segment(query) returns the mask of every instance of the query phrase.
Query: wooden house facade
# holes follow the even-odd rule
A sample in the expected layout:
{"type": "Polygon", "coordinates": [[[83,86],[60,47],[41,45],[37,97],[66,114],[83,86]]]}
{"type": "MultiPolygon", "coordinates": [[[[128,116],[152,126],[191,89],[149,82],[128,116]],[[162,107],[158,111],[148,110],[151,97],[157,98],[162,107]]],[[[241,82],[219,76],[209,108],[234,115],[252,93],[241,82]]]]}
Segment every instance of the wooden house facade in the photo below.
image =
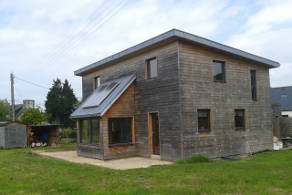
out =
{"type": "Polygon", "coordinates": [[[278,67],[279,63],[181,31],[174,29],[107,58],[75,71],[75,75],[82,76],[83,104],[70,116],[78,121],[78,155],[101,159],[110,159],[134,156],[150,157],[155,156],[165,160],[179,160],[198,154],[210,157],[218,157],[243,154],[272,149],[272,139],[273,133],[271,115],[272,114],[269,90],[269,69],[278,67]]]}

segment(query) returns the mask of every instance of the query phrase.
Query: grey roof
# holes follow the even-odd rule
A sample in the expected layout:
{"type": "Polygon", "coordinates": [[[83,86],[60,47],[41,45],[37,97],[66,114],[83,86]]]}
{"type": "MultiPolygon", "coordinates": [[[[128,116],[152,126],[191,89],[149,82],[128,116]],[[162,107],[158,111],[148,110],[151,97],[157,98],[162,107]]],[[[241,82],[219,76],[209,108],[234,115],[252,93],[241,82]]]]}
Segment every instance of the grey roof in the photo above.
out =
{"type": "Polygon", "coordinates": [[[24,110],[24,105],[22,104],[18,104],[16,105],[15,106],[15,113],[17,119],[23,112],[24,110]]]}
{"type": "Polygon", "coordinates": [[[71,115],[71,118],[84,118],[95,117],[99,117],[103,116],[106,112],[115,102],[122,94],[133,82],[136,78],[136,76],[134,75],[127,75],[129,76],[124,76],[117,79],[111,80],[101,84],[99,88],[95,89],[97,90],[91,94],[71,115]],[[99,89],[112,83],[118,83],[118,85],[112,90],[109,93],[101,102],[101,103],[97,105],[97,104],[90,107],[84,105],[88,105],[88,101],[91,101],[96,98],[96,102],[98,98],[99,100],[99,94],[97,93],[99,89]]]}
{"type": "Polygon", "coordinates": [[[272,102],[275,103],[279,103],[280,105],[280,110],[283,111],[292,111],[292,86],[286,86],[288,87],[283,87],[271,88],[271,92],[272,102]]]}
{"type": "Polygon", "coordinates": [[[75,71],[75,75],[81,76],[86,73],[98,67],[109,63],[110,62],[117,60],[143,50],[162,42],[173,39],[174,40],[178,39],[181,40],[185,40],[194,43],[199,44],[206,47],[215,49],[244,58],[250,60],[263,64],[270,68],[275,68],[280,66],[279,63],[262,57],[254,55],[238,49],[218,43],[219,42],[212,41],[205,38],[201,37],[185,32],[176,29],[172,29],[172,30],[157,36],[127,49],[108,57],[89,65],[75,71]]]}

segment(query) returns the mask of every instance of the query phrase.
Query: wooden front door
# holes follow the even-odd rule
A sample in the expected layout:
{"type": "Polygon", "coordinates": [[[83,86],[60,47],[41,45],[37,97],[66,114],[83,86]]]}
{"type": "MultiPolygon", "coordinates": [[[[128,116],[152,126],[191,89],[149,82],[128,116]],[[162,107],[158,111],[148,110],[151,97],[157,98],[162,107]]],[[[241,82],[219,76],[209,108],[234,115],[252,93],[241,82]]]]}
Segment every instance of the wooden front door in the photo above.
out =
{"type": "Polygon", "coordinates": [[[160,148],[159,131],[159,117],[158,113],[149,113],[149,149],[150,153],[156,155],[160,155],[160,148]]]}

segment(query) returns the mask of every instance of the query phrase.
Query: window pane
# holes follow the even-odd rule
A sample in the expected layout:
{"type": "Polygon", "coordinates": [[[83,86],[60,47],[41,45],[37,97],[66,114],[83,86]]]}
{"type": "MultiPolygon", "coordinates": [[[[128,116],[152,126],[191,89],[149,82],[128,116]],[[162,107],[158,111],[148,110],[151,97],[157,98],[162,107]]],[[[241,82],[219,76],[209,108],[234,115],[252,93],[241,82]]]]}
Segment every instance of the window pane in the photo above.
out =
{"type": "Polygon", "coordinates": [[[244,110],[235,110],[235,129],[237,130],[241,130],[245,129],[245,123],[244,114],[244,110]]]}
{"type": "Polygon", "coordinates": [[[92,119],[91,122],[92,126],[91,131],[92,129],[92,136],[91,143],[99,144],[99,136],[100,130],[99,119],[92,119]]]}
{"type": "Polygon", "coordinates": [[[132,141],[132,131],[131,124],[132,118],[110,118],[109,121],[109,143],[112,144],[131,143],[132,141]]]}
{"type": "Polygon", "coordinates": [[[224,62],[214,61],[213,64],[213,75],[214,81],[218,81],[223,82],[225,81],[225,66],[224,62]]]}
{"type": "Polygon", "coordinates": [[[90,143],[90,120],[81,120],[81,143],[90,143]]]}
{"type": "Polygon", "coordinates": [[[99,144],[99,134],[100,130],[99,123],[99,119],[95,118],[97,119],[88,119],[80,120],[81,137],[80,141],[81,143],[92,144],[99,144]]]}
{"type": "Polygon", "coordinates": [[[153,78],[158,76],[158,71],[157,67],[158,69],[157,64],[157,59],[155,58],[153,59],[147,60],[147,77],[149,78],[153,78]]]}
{"type": "Polygon", "coordinates": [[[250,72],[251,76],[251,86],[252,100],[256,100],[257,98],[257,94],[256,79],[256,72],[255,70],[251,70],[250,72]]]}
{"type": "Polygon", "coordinates": [[[100,77],[95,77],[94,80],[94,84],[95,86],[94,87],[95,89],[99,87],[100,85],[100,77]]]}
{"type": "Polygon", "coordinates": [[[210,111],[208,110],[198,110],[198,132],[209,132],[210,130],[210,111]]]}

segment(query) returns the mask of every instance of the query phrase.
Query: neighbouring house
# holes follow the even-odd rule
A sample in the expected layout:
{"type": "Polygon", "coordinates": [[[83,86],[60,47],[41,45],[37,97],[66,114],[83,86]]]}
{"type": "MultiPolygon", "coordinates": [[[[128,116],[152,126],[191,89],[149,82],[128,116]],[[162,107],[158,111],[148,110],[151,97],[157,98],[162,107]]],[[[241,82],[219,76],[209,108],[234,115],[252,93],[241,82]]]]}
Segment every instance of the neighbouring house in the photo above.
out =
{"type": "Polygon", "coordinates": [[[197,36],[178,30],[174,29],[160,35],[75,71],[75,75],[82,77],[83,102],[80,106],[71,116],[77,123],[78,133],[77,137],[78,143],[77,151],[80,156],[102,159],[112,159],[132,156],[155,157],[173,161],[199,154],[211,157],[218,157],[244,154],[272,149],[273,145],[272,113],[270,97],[270,90],[269,69],[278,67],[280,63],[261,57],[197,36]]]}
{"type": "Polygon", "coordinates": [[[24,111],[24,110],[29,109],[35,108],[35,101],[33,100],[23,100],[23,104],[16,104],[15,107],[15,115],[17,120],[20,120],[22,115],[24,111]]]}
{"type": "Polygon", "coordinates": [[[285,87],[281,87],[271,88],[271,92],[272,102],[274,104],[278,104],[280,107],[280,109],[282,117],[292,117],[292,86],[289,86],[285,87]]]}

